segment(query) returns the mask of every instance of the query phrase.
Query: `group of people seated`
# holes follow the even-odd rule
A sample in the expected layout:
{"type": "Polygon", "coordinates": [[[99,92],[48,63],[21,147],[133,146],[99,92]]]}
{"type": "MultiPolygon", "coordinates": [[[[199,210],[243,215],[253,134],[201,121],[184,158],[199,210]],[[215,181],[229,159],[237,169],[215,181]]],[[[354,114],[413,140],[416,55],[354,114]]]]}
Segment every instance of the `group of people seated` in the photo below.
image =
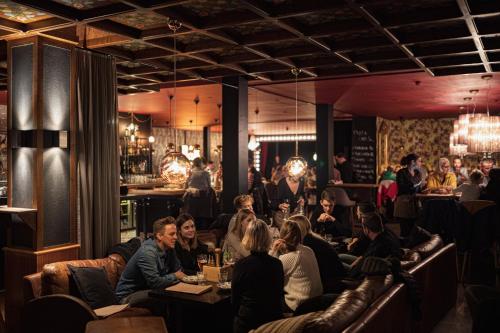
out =
{"type": "Polygon", "coordinates": [[[377,201],[380,210],[391,206],[393,210],[390,215],[394,217],[401,225],[401,235],[406,237],[411,229],[418,214],[418,203],[414,195],[418,193],[457,194],[460,202],[482,199],[491,200],[499,204],[500,198],[500,168],[494,168],[494,161],[490,158],[482,159],[477,169],[473,169],[470,173],[463,165],[461,159],[457,158],[453,159],[453,167],[447,158],[439,158],[435,171],[429,171],[423,165],[422,158],[413,153],[405,156],[401,161],[401,167],[397,172],[390,167],[381,175],[377,201]]]}
{"type": "MultiPolygon", "coordinates": [[[[304,214],[292,214],[278,227],[267,222],[253,212],[253,198],[247,194],[236,197],[234,201],[236,212],[230,221],[222,249],[233,262],[231,299],[234,312],[234,332],[247,332],[267,322],[282,318],[285,313],[299,314],[304,312],[320,310],[330,305],[342,288],[341,280],[345,278],[360,279],[362,275],[360,268],[366,257],[388,257],[401,258],[401,252],[398,238],[385,229],[381,218],[375,211],[375,205],[367,205],[358,212],[363,229],[362,233],[351,241],[345,254],[338,254],[334,245],[322,236],[325,232],[336,236],[352,236],[352,230],[347,229],[332,215],[336,200],[332,193],[324,192],[321,197],[321,205],[310,221],[304,214]]],[[[157,302],[149,296],[149,290],[165,288],[189,275],[194,275],[200,268],[197,264],[198,255],[207,254],[214,249],[198,240],[194,217],[182,213],[177,219],[167,217],[154,221],[152,238],[145,240],[140,248],[128,262],[116,288],[116,293],[121,302],[136,306],[149,307],[154,312],[161,312],[157,302]]]]}

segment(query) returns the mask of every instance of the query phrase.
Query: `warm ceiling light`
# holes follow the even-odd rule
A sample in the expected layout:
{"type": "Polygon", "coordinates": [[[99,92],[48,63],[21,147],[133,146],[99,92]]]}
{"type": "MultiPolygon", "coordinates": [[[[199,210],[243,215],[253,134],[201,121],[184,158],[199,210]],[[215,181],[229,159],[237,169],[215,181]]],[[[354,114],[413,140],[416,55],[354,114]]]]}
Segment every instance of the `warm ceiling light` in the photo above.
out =
{"type": "MultiPolygon", "coordinates": [[[[177,136],[175,132],[175,119],[176,103],[177,97],[174,100],[173,119],[173,123],[175,142],[175,149],[173,152],[169,152],[163,157],[159,167],[161,176],[168,184],[172,184],[180,186],[184,185],[188,178],[190,170],[190,161],[181,153],[176,151],[177,149],[177,136]]],[[[174,97],[176,97],[176,32],[182,25],[179,21],[168,19],[168,26],[173,32],[174,50],[173,54],[174,72],[174,97]]]]}
{"type": "Polygon", "coordinates": [[[291,72],[295,77],[295,144],[296,142],[295,149],[295,156],[292,157],[287,161],[285,166],[287,170],[289,175],[297,179],[305,175],[307,168],[307,163],[303,157],[299,156],[298,147],[298,131],[297,133],[298,127],[298,75],[300,74],[301,70],[297,68],[292,68],[291,72]]]}

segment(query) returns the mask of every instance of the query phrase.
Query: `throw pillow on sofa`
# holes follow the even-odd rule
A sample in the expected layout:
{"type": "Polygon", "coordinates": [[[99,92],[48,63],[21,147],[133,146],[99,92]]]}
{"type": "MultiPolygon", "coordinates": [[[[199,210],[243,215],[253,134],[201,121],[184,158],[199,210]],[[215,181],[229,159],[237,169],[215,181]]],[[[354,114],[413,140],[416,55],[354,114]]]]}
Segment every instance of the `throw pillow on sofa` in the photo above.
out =
{"type": "Polygon", "coordinates": [[[118,304],[118,300],[107,277],[106,271],[104,267],[79,267],[68,265],[68,268],[80,294],[82,299],[93,309],[99,308],[115,304],[118,304]]]}

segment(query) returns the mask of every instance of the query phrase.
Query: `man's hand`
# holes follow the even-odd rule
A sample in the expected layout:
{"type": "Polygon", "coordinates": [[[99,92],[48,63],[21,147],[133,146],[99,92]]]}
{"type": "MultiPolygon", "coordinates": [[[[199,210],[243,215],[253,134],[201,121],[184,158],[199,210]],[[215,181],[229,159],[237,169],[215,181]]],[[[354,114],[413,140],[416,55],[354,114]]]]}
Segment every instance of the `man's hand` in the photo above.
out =
{"type": "Polygon", "coordinates": [[[353,247],[357,242],[358,244],[359,238],[353,238],[349,244],[348,242],[347,249],[349,251],[351,251],[353,247]]]}
{"type": "Polygon", "coordinates": [[[319,217],[317,221],[320,222],[325,222],[329,221],[334,222],[335,220],[336,219],[332,216],[326,213],[322,213],[319,217]]]}
{"type": "Polygon", "coordinates": [[[279,205],[279,209],[284,212],[287,211],[290,206],[288,203],[282,203],[279,205]]]}
{"type": "Polygon", "coordinates": [[[177,279],[181,280],[182,278],[186,276],[186,274],[180,270],[174,273],[177,279]]]}

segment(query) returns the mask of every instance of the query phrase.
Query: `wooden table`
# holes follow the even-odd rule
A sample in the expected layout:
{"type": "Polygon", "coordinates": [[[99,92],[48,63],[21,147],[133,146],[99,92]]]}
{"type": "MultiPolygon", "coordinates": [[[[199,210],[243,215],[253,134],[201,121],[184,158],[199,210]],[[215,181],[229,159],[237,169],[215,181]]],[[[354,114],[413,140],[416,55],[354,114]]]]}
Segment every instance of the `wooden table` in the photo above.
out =
{"type": "Polygon", "coordinates": [[[175,333],[195,332],[199,332],[201,327],[207,332],[232,332],[232,314],[230,304],[231,292],[227,290],[222,291],[217,287],[216,283],[207,282],[212,285],[212,290],[199,295],[161,290],[152,290],[149,295],[162,301],[168,304],[173,311],[173,316],[168,317],[174,321],[170,325],[175,327],[175,333]],[[191,326],[198,324],[200,327],[190,330],[184,327],[184,320],[187,318],[195,318],[200,322],[190,322],[191,326]]]}
{"type": "Polygon", "coordinates": [[[450,199],[459,198],[460,196],[456,194],[450,193],[450,194],[430,193],[417,193],[416,196],[419,199],[425,200],[428,199],[450,199]]]}
{"type": "Polygon", "coordinates": [[[162,317],[155,317],[146,316],[142,317],[127,317],[109,318],[107,319],[90,321],[86,327],[85,333],[108,333],[112,332],[127,333],[168,333],[164,321],[162,317]]]}

